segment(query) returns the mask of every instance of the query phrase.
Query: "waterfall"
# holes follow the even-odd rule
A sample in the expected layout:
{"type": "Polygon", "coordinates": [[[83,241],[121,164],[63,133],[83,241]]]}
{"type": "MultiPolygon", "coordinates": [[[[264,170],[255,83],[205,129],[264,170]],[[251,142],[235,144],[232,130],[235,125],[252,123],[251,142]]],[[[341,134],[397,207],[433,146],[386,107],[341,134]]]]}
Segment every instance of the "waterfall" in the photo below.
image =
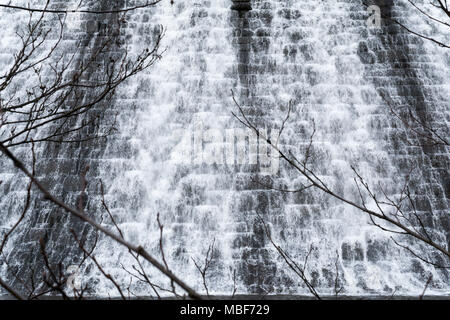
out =
{"type": "MultiPolygon", "coordinates": [[[[105,140],[66,147],[44,146],[38,152],[42,160],[39,175],[68,201],[76,201],[79,174],[86,164],[90,164],[87,212],[115,231],[114,225],[102,208],[99,180],[105,185],[105,201],[128,241],[142,245],[162,260],[158,219],[163,226],[162,245],[167,263],[172,271],[199,291],[204,292],[203,282],[195,263],[202,264],[207,254],[213,255],[206,279],[210,294],[230,295],[236,286],[238,294],[280,294],[307,295],[308,290],[277,252],[265,233],[264,221],[274,242],[301,265],[307,260],[305,272],[319,293],[333,296],[337,284],[345,295],[420,295],[429,274],[433,275],[432,293],[441,294],[450,292],[449,272],[428,265],[393,243],[389,234],[372,225],[365,214],[312,188],[300,193],[283,192],[279,189],[297,189],[306,183],[305,179],[285,163],[264,141],[242,125],[231,113],[238,112],[232,94],[250,119],[274,142],[281,127],[280,148],[303,159],[308,152],[310,168],[337,193],[353,201],[360,201],[352,167],[376,190],[380,186],[393,197],[400,192],[409,168],[413,166],[411,184],[420,213],[433,212],[423,217],[427,228],[436,230],[440,243],[449,244],[449,147],[419,147],[404,142],[419,140],[394,117],[386,104],[385,98],[413,109],[417,116],[448,132],[450,115],[450,53],[410,34],[394,24],[385,22],[379,29],[367,26],[368,11],[361,1],[266,1],[194,0],[190,1],[163,1],[155,7],[127,13],[128,24],[120,31],[130,52],[135,53],[151,45],[163,26],[162,58],[155,65],[132,78],[116,92],[112,109],[118,113],[119,131],[105,140]]],[[[67,226],[79,222],[58,217],[62,214],[34,196],[33,213],[44,212],[43,218],[29,218],[30,231],[9,244],[19,249],[14,253],[19,265],[35,261],[27,246],[46,230],[50,238],[48,245],[71,261],[77,261],[77,249],[70,242],[67,226]]],[[[1,210],[0,227],[10,228],[22,205],[26,181],[1,157],[1,210]]],[[[95,254],[106,270],[124,286],[128,286],[135,261],[127,251],[109,239],[101,237],[95,254]]],[[[382,12],[431,33],[440,31],[417,18],[417,12],[402,2],[371,1],[381,7],[382,12]]],[[[115,288],[93,268],[86,268],[82,281],[94,285],[96,294],[107,297],[115,288]]],[[[149,273],[156,284],[170,288],[170,282],[149,266],[149,273]]],[[[140,296],[152,295],[151,288],[133,282],[133,290],[140,296]]],[[[71,16],[72,29],[85,28],[85,16],[71,16]]],[[[411,242],[411,247],[429,257],[425,247],[411,242]]],[[[3,39],[1,48],[12,48],[3,39]]],[[[1,25],[10,21],[1,15],[1,25]]]]}

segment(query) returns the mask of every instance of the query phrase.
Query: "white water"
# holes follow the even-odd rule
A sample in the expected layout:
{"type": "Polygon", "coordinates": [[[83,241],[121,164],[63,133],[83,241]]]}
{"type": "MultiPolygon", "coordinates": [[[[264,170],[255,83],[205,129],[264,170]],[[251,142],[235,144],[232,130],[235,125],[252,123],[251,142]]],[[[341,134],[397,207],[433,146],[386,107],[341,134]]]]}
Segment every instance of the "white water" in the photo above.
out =
{"type": "MultiPolygon", "coordinates": [[[[145,83],[135,82],[136,95],[147,93],[148,100],[139,99],[140,108],[133,143],[138,151],[133,169],[115,182],[122,191],[137,181],[145,197],[137,214],[130,219],[128,212],[124,211],[123,226],[132,239],[153,248],[157,255],[156,213],[160,213],[165,233],[165,249],[172,269],[181,273],[186,281],[202,291],[200,277],[190,258],[202,259],[214,238],[218,257],[208,279],[209,290],[217,294],[228,294],[231,288],[230,270],[239,269],[245,247],[234,248],[233,240],[253,234],[251,227],[258,206],[251,207],[251,212],[240,212],[239,206],[259,201],[274,192],[236,191],[239,181],[252,179],[250,174],[231,172],[222,166],[216,168],[195,166],[189,152],[179,160],[179,145],[192,139],[194,124],[201,119],[210,128],[221,130],[240,127],[230,114],[234,107],[228,90],[239,90],[240,85],[232,74],[237,55],[232,46],[232,30],[228,1],[198,2],[191,6],[162,4],[150,20],[167,26],[165,42],[167,49],[161,62],[145,76],[145,83]]],[[[295,107],[284,133],[284,147],[301,152],[305,150],[311,130],[311,118],[316,124],[314,168],[337,190],[351,199],[357,199],[350,165],[354,165],[371,184],[383,183],[393,194],[399,189],[391,186],[402,181],[396,179],[397,171],[391,161],[390,151],[378,132],[371,128],[375,116],[389,116],[372,83],[364,78],[365,68],[356,53],[366,21],[353,19],[355,4],[330,1],[326,3],[308,2],[272,2],[268,11],[274,16],[270,26],[263,26],[264,20],[250,19],[250,29],[261,27],[270,34],[268,49],[250,53],[250,64],[259,65],[268,71],[254,74],[256,84],[251,89],[262,105],[254,105],[267,113],[263,121],[267,128],[279,127],[286,114],[286,104],[293,99],[295,107]],[[286,57],[284,51],[297,33],[301,35],[304,54],[299,51],[295,57],[286,57]],[[284,8],[300,11],[301,17],[291,22],[277,13],[284,8]],[[268,65],[275,65],[275,71],[269,71],[268,65]]],[[[314,247],[307,269],[323,294],[333,294],[336,254],[340,256],[338,267],[345,294],[391,294],[395,289],[398,294],[415,294],[423,289],[423,279],[411,270],[410,256],[392,244],[388,235],[370,225],[368,219],[358,211],[325,198],[316,192],[308,198],[297,200],[293,195],[282,201],[277,194],[271,201],[267,220],[271,223],[274,240],[298,261],[303,261],[310,245],[314,247]],[[357,246],[364,252],[362,261],[342,261],[343,243],[349,246],[357,246]],[[366,257],[369,241],[377,241],[384,252],[380,261],[372,262],[366,257]]],[[[263,291],[299,294],[307,293],[278,257],[269,243],[265,243],[270,259],[276,261],[277,277],[273,286],[262,284],[263,291]],[[284,284],[286,277],[295,280],[289,285],[284,284]]],[[[303,181],[291,172],[282,170],[279,177],[274,177],[279,185],[297,186],[303,181]]],[[[253,291],[238,277],[238,292],[244,293],[253,291]]],[[[266,263],[260,255],[252,258],[256,265],[266,263]]]]}

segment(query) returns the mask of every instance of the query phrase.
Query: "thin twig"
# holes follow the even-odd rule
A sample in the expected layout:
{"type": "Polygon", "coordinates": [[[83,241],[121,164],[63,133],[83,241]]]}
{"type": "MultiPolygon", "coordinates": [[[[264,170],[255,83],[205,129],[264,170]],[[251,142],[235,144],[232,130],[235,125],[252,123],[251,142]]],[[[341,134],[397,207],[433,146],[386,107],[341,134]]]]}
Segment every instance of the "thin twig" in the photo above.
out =
{"type": "Polygon", "coordinates": [[[89,224],[101,232],[122,245],[141,256],[170,279],[171,279],[188,293],[189,297],[201,300],[202,298],[197,292],[188,285],[169,270],[166,269],[164,265],[159,262],[145,250],[142,246],[133,244],[125,240],[119,235],[117,235],[77,210],[70,207],[62,201],[58,199],[54,196],[27,170],[22,162],[18,159],[0,142],[0,150],[13,162],[16,167],[32,180],[37,187],[43,194],[45,198],[74,216],[89,224]]]}

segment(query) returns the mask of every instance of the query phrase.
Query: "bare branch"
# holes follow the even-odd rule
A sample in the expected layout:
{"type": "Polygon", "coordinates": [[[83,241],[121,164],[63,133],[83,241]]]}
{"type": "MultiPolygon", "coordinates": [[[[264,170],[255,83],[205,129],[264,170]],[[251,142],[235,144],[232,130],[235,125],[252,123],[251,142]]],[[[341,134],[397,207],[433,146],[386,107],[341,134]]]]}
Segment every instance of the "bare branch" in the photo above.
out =
{"type": "Polygon", "coordinates": [[[110,231],[87,216],[77,210],[70,207],[62,201],[58,199],[49,192],[25,167],[23,163],[19,160],[0,142],[0,149],[8,158],[12,160],[15,166],[33,181],[33,182],[42,193],[46,199],[76,217],[92,226],[97,230],[134,252],[141,256],[165,275],[186,291],[191,298],[198,299],[202,299],[202,297],[193,289],[180,279],[152,256],[141,246],[133,244],[127,241],[120,236],[110,231]]]}
{"type": "MultiPolygon", "coordinates": [[[[155,0],[153,1],[147,1],[143,4],[121,9],[103,10],[89,10],[79,9],[69,10],[71,9],[65,10],[61,10],[49,9],[46,7],[42,9],[4,4],[0,4],[0,7],[3,8],[32,12],[58,14],[82,13],[95,14],[105,14],[120,13],[124,13],[140,9],[148,8],[149,7],[154,6],[163,0],[155,0]]],[[[80,7],[80,5],[77,6],[80,7]]]]}
{"type": "Polygon", "coordinates": [[[275,145],[258,129],[253,125],[245,115],[242,108],[235,99],[233,92],[232,93],[232,97],[235,104],[238,108],[242,118],[238,116],[232,111],[233,116],[247,127],[255,131],[256,134],[267,142],[280,156],[284,160],[293,168],[297,170],[302,175],[316,188],[338,200],[351,206],[369,215],[372,220],[375,217],[385,221],[394,226],[397,227],[409,236],[421,241],[443,253],[448,258],[450,258],[450,252],[444,247],[430,239],[425,235],[419,233],[398,221],[394,218],[387,216],[381,209],[378,201],[377,205],[381,212],[376,212],[367,208],[363,205],[360,205],[353,201],[345,198],[342,196],[329,189],[324,182],[317,177],[312,171],[305,167],[298,164],[298,162],[295,158],[291,158],[285,154],[275,145]]]}
{"type": "Polygon", "coordinates": [[[257,216],[263,225],[265,233],[269,240],[280,255],[285,261],[291,270],[295,272],[300,278],[306,286],[312,295],[313,294],[319,301],[321,298],[307,277],[305,271],[307,260],[311,251],[311,247],[305,259],[305,264],[304,262],[303,268],[299,267],[297,263],[293,260],[290,257],[282,248],[275,243],[270,234],[270,231],[263,218],[259,215],[257,216]]]}
{"type": "Polygon", "coordinates": [[[4,288],[7,291],[15,298],[18,300],[24,300],[24,298],[17,292],[12,288],[1,278],[0,279],[0,286],[4,288]]]}

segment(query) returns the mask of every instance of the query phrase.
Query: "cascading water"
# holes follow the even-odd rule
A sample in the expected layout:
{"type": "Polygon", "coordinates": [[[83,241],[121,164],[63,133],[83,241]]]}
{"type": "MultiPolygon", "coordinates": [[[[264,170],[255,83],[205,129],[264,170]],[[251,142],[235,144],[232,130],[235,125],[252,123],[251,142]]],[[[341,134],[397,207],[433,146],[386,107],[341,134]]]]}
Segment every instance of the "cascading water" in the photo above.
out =
{"type": "MultiPolygon", "coordinates": [[[[429,272],[433,275],[432,291],[438,294],[449,293],[449,273],[427,265],[393,243],[388,234],[373,226],[365,215],[311,188],[301,193],[285,193],[276,189],[297,189],[306,182],[276,156],[261,139],[245,130],[230,112],[237,111],[232,99],[231,89],[248,117],[275,141],[280,128],[285,126],[278,145],[302,159],[308,149],[310,168],[335,191],[352,200],[358,201],[352,166],[373,186],[381,185],[393,196],[399,192],[408,167],[414,167],[411,186],[418,195],[419,212],[433,212],[426,220],[428,227],[438,230],[441,243],[448,243],[449,222],[448,147],[424,148],[408,145],[403,138],[416,139],[390,112],[383,99],[394,99],[399,106],[409,106],[431,123],[448,131],[450,94],[449,53],[417,38],[388,22],[378,29],[370,29],[366,24],[368,13],[360,1],[197,1],[164,1],[154,8],[128,13],[128,26],[122,30],[128,46],[136,52],[152,43],[155,34],[165,27],[164,56],[155,66],[131,79],[117,94],[114,104],[119,113],[120,131],[105,143],[80,146],[84,153],[74,159],[78,169],[69,173],[62,159],[73,158],[77,150],[61,150],[54,160],[62,177],[75,180],[84,163],[91,163],[89,204],[94,216],[102,212],[97,180],[102,179],[106,190],[105,199],[127,239],[143,245],[161,259],[157,216],[163,226],[163,247],[169,268],[201,292],[205,289],[195,263],[202,264],[209,249],[213,246],[211,265],[206,277],[209,293],[220,295],[232,294],[235,282],[239,294],[308,294],[306,287],[287,266],[267,238],[261,218],[265,221],[275,242],[300,264],[308,257],[306,273],[320,294],[334,294],[336,284],[347,295],[421,294],[429,272]],[[293,108],[284,126],[289,104],[293,108]]],[[[124,287],[129,285],[129,273],[136,261],[116,243],[102,237],[96,252],[97,259],[124,287]]],[[[404,19],[408,24],[419,25],[411,8],[388,1],[371,1],[381,7],[383,14],[404,19]]],[[[6,208],[9,217],[15,217],[24,186],[17,186],[14,192],[3,184],[2,211],[6,208]]],[[[83,280],[95,284],[96,294],[107,296],[113,287],[95,271],[86,271],[83,280]]],[[[63,185],[68,201],[75,200],[77,181],[63,185]]],[[[151,295],[152,289],[135,283],[132,288],[137,295],[151,295]]],[[[155,283],[171,287],[158,272],[149,271],[155,283]]],[[[13,168],[8,166],[1,178],[11,185],[13,168]]],[[[30,221],[32,229],[48,228],[48,221],[30,221]]],[[[53,234],[62,234],[65,222],[53,222],[53,234]]],[[[67,237],[52,236],[55,245],[70,241],[67,237]]],[[[426,254],[426,248],[413,244],[419,252],[426,254]]],[[[1,218],[7,229],[11,221],[1,218]]],[[[103,223],[115,229],[106,217],[103,223]]],[[[432,28],[422,22],[422,29],[432,28]]],[[[35,210],[42,209],[36,200],[35,210]]]]}

